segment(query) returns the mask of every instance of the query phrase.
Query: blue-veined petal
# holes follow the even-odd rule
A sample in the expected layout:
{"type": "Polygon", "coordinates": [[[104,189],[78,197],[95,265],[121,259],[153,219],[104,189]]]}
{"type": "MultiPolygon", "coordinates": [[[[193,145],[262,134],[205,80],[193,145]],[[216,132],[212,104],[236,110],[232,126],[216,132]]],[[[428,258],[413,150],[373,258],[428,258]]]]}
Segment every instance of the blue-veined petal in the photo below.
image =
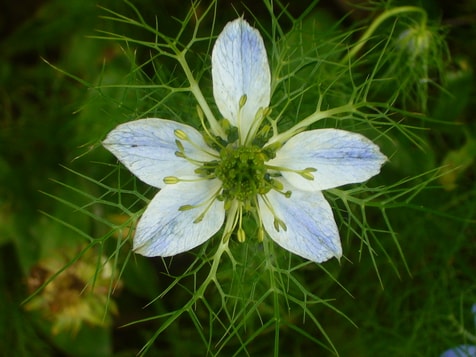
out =
{"type": "Polygon", "coordinates": [[[261,35],[244,20],[240,18],[227,24],[217,39],[212,54],[212,72],[214,97],[221,114],[240,130],[242,137],[246,137],[253,123],[258,109],[267,107],[270,101],[271,79],[269,66],[265,47],[261,35]],[[247,99],[241,113],[239,108],[240,100],[244,94],[247,99]]]}
{"type": "Polygon", "coordinates": [[[178,150],[176,142],[177,138],[173,132],[178,129],[183,131],[196,146],[192,146],[189,142],[181,141],[187,156],[200,161],[210,161],[216,159],[205,151],[213,152],[206,144],[201,134],[195,129],[187,125],[168,120],[151,118],[138,120],[122,124],[111,131],[103,142],[104,146],[112,153],[135,175],[141,180],[150,185],[159,188],[164,187],[163,178],[169,176],[174,176],[178,177],[194,175],[194,170],[198,167],[175,154],[178,150]]]}
{"type": "Polygon", "coordinates": [[[310,173],[314,176],[313,180],[307,179],[296,173],[285,171],[281,172],[284,178],[294,186],[302,190],[315,191],[337,187],[345,184],[362,182],[379,173],[382,165],[387,159],[380,151],[378,146],[360,134],[334,129],[319,129],[300,133],[293,137],[276,153],[276,157],[266,164],[297,170],[302,170],[308,168],[313,168],[318,170],[310,173]]]}
{"type": "MultiPolygon", "coordinates": [[[[269,236],[279,245],[288,251],[315,262],[322,262],[334,257],[341,258],[342,250],[338,231],[331,208],[321,192],[307,192],[293,189],[291,197],[287,198],[282,194],[273,190],[266,194],[266,198],[259,197],[259,208],[264,227],[269,236]],[[284,223],[287,229],[280,227],[276,231],[275,222],[276,217],[284,223]]],[[[285,186],[285,190],[289,188],[285,186]]]]}
{"type": "Polygon", "coordinates": [[[221,181],[216,180],[204,180],[193,182],[180,182],[176,184],[167,185],[152,199],[137,226],[134,238],[134,251],[145,256],[170,256],[187,251],[203,243],[216,233],[223,224],[225,216],[224,203],[214,198],[213,194],[221,188],[221,181]],[[184,205],[196,206],[202,205],[193,209],[179,210],[184,205]],[[202,219],[198,223],[193,223],[205,211],[202,219]]]}

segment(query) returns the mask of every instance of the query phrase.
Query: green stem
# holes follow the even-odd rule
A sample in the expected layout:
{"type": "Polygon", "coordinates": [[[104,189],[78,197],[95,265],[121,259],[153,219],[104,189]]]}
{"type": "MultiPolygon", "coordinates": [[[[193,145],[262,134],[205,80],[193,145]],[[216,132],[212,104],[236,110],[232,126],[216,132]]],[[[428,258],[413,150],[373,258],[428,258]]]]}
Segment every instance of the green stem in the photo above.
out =
{"type": "MultiPolygon", "coordinates": [[[[220,243],[213,257],[212,265],[207,276],[203,282],[184,306],[172,313],[166,320],[162,322],[159,328],[138,353],[139,356],[144,356],[157,339],[159,335],[163,332],[183,314],[188,311],[190,311],[197,302],[201,299],[203,299],[207,288],[213,281],[217,282],[216,275],[223,253],[227,252],[228,248],[228,242],[221,238],[220,243]]],[[[170,285],[167,289],[168,290],[172,289],[170,285]]]]}
{"type": "Polygon", "coordinates": [[[358,107],[358,105],[352,104],[348,104],[324,111],[317,111],[296,124],[291,128],[286,131],[271,138],[266,146],[272,145],[274,143],[283,143],[285,142],[298,133],[302,131],[307,127],[311,125],[320,120],[344,113],[350,113],[355,111],[358,107]]]}
{"type": "Polygon", "coordinates": [[[393,16],[396,16],[402,13],[409,12],[416,12],[421,13],[422,17],[422,25],[426,27],[427,18],[427,14],[422,8],[414,6],[400,6],[386,11],[379,15],[368,28],[367,30],[361,37],[357,42],[358,44],[351,49],[341,61],[341,64],[344,64],[348,62],[350,58],[354,57],[362,48],[376,30],[384,21],[393,16]]]}
{"type": "Polygon", "coordinates": [[[190,90],[195,97],[200,107],[205,115],[207,119],[211,129],[214,134],[223,137],[221,138],[226,138],[226,135],[213,114],[199,87],[199,86],[192,73],[185,58],[185,51],[184,51],[177,54],[177,60],[181,65],[188,80],[190,85],[190,90]]]}
{"type": "MultiPolygon", "coordinates": [[[[276,286],[275,275],[274,276],[276,267],[271,263],[275,260],[271,259],[266,260],[266,264],[269,274],[270,288],[272,292],[273,299],[274,325],[274,357],[279,357],[280,341],[281,314],[279,298],[280,289],[276,286]]],[[[263,244],[266,256],[271,257],[274,255],[272,251],[272,244],[271,240],[267,239],[263,244]]]]}
{"type": "Polygon", "coordinates": [[[468,330],[466,330],[462,324],[457,321],[455,317],[451,315],[450,318],[450,319],[454,326],[458,329],[458,333],[462,335],[465,339],[470,341],[472,343],[476,343],[476,335],[471,334],[468,330]]]}
{"type": "Polygon", "coordinates": [[[209,284],[213,281],[217,281],[216,278],[217,271],[220,264],[221,258],[224,252],[225,253],[228,249],[228,240],[222,239],[220,239],[219,245],[213,257],[213,262],[208,275],[203,284],[203,292],[201,288],[199,290],[200,294],[204,295],[206,289],[209,284]]]}

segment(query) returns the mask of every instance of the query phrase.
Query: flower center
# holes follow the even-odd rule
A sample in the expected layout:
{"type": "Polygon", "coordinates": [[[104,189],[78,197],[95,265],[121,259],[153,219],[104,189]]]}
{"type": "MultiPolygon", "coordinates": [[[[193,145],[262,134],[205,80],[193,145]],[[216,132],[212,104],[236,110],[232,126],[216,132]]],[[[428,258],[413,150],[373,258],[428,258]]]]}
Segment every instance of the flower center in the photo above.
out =
{"type": "Polygon", "coordinates": [[[222,195],[225,200],[231,200],[236,199],[240,201],[247,201],[259,194],[266,194],[272,187],[265,163],[267,156],[263,153],[261,149],[255,146],[246,146],[234,147],[229,145],[220,151],[220,161],[215,169],[215,174],[222,182],[222,195]]]}

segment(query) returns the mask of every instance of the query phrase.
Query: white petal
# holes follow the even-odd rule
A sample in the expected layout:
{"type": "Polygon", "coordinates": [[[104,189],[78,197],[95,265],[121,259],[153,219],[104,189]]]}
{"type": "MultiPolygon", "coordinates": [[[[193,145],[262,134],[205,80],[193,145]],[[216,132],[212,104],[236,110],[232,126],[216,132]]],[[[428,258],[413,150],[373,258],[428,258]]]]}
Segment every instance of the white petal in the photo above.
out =
{"type": "Polygon", "coordinates": [[[135,175],[143,181],[152,186],[160,188],[164,186],[163,178],[167,176],[185,177],[184,176],[195,176],[194,170],[198,167],[183,158],[176,156],[174,152],[178,151],[174,130],[179,129],[186,133],[190,139],[199,149],[182,140],[185,152],[189,157],[201,161],[210,161],[216,159],[204,151],[214,152],[206,144],[201,134],[195,129],[187,125],[168,120],[151,118],[138,120],[122,124],[111,131],[103,142],[104,146],[112,153],[135,175]]]}
{"type": "Polygon", "coordinates": [[[318,171],[312,172],[313,180],[306,179],[297,173],[282,171],[282,175],[294,186],[302,190],[319,191],[340,186],[345,184],[363,182],[380,172],[381,165],[388,159],[381,153],[378,146],[362,135],[341,130],[331,129],[319,129],[300,133],[293,137],[276,153],[276,157],[266,164],[297,170],[301,170],[312,167],[318,171]]]}
{"type": "Polygon", "coordinates": [[[219,230],[224,221],[225,213],[223,201],[214,200],[210,207],[207,203],[215,192],[220,189],[221,183],[217,180],[204,180],[195,182],[183,182],[171,185],[166,185],[152,200],[138,223],[134,238],[134,251],[145,256],[170,256],[187,251],[203,243],[219,230]],[[196,208],[179,211],[180,207],[186,205],[199,205],[204,204],[196,208]],[[202,220],[197,223],[193,223],[206,209],[207,211],[202,220]]]}
{"type": "Polygon", "coordinates": [[[244,20],[240,18],[227,24],[215,43],[212,55],[213,92],[216,103],[222,115],[240,129],[241,135],[245,138],[250,129],[258,109],[267,107],[270,101],[271,79],[269,66],[265,47],[261,35],[244,20]],[[240,116],[239,109],[239,102],[243,95],[248,96],[240,116]]]}
{"type": "Polygon", "coordinates": [[[266,196],[274,212],[274,216],[261,196],[259,200],[260,211],[264,227],[270,237],[279,245],[289,251],[312,261],[320,263],[334,257],[339,258],[343,255],[338,231],[330,205],[325,199],[321,192],[309,192],[293,189],[290,199],[272,189],[266,196]],[[281,227],[277,231],[275,225],[275,216],[285,224],[286,230],[281,227]]]}

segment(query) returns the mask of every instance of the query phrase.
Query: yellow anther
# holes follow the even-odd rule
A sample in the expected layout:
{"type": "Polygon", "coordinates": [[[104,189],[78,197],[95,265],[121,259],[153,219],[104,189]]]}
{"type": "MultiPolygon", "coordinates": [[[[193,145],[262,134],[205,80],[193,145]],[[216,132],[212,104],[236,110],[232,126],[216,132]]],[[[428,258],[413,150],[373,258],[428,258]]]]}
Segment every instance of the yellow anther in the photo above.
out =
{"type": "Polygon", "coordinates": [[[264,239],[264,234],[265,236],[264,229],[260,227],[258,230],[257,238],[258,242],[262,242],[264,239]]]}
{"type": "Polygon", "coordinates": [[[299,172],[301,176],[305,178],[305,179],[312,180],[310,181],[314,180],[314,175],[311,174],[311,172],[313,172],[317,171],[317,169],[310,167],[305,169],[300,172],[299,172]]]}
{"type": "Polygon", "coordinates": [[[260,121],[263,116],[264,111],[263,108],[260,107],[256,113],[255,116],[255,121],[260,121]]]}
{"type": "Polygon", "coordinates": [[[246,238],[246,235],[244,230],[240,227],[239,229],[238,227],[237,234],[237,238],[240,243],[241,243],[245,242],[246,238]]]}
{"type": "Polygon", "coordinates": [[[273,223],[273,224],[276,231],[279,232],[280,228],[281,228],[285,231],[287,231],[287,228],[284,222],[278,218],[276,216],[273,223]]]}
{"type": "Polygon", "coordinates": [[[312,181],[314,180],[314,176],[309,172],[305,171],[301,172],[300,171],[300,175],[304,178],[308,180],[312,181]]]}
{"type": "Polygon", "coordinates": [[[180,206],[178,210],[181,211],[185,211],[190,210],[196,208],[195,206],[191,205],[182,205],[184,206],[180,206]]]}
{"type": "Polygon", "coordinates": [[[200,223],[203,219],[205,215],[203,214],[199,215],[193,222],[195,224],[200,223]]]}
{"type": "Polygon", "coordinates": [[[188,136],[183,130],[179,129],[175,129],[174,132],[175,135],[178,139],[183,140],[188,140],[188,136]]]}
{"type": "Polygon", "coordinates": [[[271,126],[267,124],[266,124],[264,125],[263,125],[257,135],[257,137],[267,137],[270,130],[271,130],[271,126]]]}
{"type": "Polygon", "coordinates": [[[225,132],[227,132],[231,129],[231,125],[228,119],[223,118],[220,122],[220,126],[222,127],[225,132]]]}
{"type": "Polygon", "coordinates": [[[179,151],[183,152],[184,151],[184,147],[181,141],[177,140],[175,140],[175,142],[179,151]]]}
{"type": "Polygon", "coordinates": [[[245,94],[242,96],[241,97],[239,103],[239,107],[240,109],[243,108],[247,101],[247,95],[245,94]]]}
{"type": "Polygon", "coordinates": [[[274,189],[278,191],[282,191],[284,188],[284,186],[280,181],[276,180],[272,180],[272,183],[271,183],[274,189]]]}
{"type": "Polygon", "coordinates": [[[180,181],[177,177],[171,176],[167,176],[166,178],[165,176],[163,180],[165,184],[175,184],[179,182],[180,181]]]}

